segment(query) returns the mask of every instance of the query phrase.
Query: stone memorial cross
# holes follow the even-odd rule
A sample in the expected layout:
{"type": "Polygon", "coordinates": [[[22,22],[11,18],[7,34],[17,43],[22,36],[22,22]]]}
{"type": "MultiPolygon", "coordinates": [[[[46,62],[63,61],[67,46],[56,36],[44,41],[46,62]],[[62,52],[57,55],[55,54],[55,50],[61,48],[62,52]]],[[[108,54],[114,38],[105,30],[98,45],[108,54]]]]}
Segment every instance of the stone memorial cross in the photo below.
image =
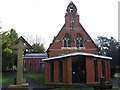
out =
{"type": "Polygon", "coordinates": [[[19,85],[23,84],[24,80],[23,82],[23,50],[26,49],[32,49],[32,48],[25,39],[21,36],[21,37],[16,40],[9,48],[14,49],[18,49],[18,53],[17,64],[17,73],[16,80],[16,84],[19,85]]]}

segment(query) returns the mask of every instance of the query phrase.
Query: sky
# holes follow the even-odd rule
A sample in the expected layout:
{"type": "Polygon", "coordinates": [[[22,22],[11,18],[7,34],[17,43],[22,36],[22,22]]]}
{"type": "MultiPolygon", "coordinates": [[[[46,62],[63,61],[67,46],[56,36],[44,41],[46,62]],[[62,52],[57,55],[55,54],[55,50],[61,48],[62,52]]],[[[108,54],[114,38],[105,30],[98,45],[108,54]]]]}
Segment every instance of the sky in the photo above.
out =
{"type": "MultiPolygon", "coordinates": [[[[40,38],[39,41],[43,43],[47,49],[52,41],[54,36],[56,36],[61,29],[65,22],[65,18],[64,18],[68,4],[72,1],[70,0],[0,0],[0,26],[2,26],[2,31],[6,31],[12,29],[10,28],[14,28],[20,37],[21,36],[22,36],[30,42],[31,40],[36,38],[40,38]]],[[[109,38],[111,36],[118,40],[118,1],[120,0],[72,0],[74,4],[75,4],[77,8],[77,12],[79,13],[80,17],[80,22],[85,29],[91,37],[93,40],[97,38],[97,36],[105,36],[109,38]]]]}

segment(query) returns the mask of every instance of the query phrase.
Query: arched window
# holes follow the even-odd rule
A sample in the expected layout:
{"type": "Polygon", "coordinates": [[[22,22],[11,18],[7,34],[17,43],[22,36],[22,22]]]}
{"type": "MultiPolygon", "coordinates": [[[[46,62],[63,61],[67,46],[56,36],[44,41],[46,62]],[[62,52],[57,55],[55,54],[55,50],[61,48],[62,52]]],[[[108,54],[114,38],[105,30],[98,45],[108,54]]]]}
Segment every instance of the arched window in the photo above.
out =
{"type": "Polygon", "coordinates": [[[64,47],[71,47],[71,42],[69,37],[67,36],[65,36],[63,40],[63,43],[64,47]]]}
{"type": "Polygon", "coordinates": [[[81,38],[80,43],[80,47],[83,47],[83,40],[81,38]]]}
{"type": "Polygon", "coordinates": [[[76,39],[76,46],[77,48],[82,47],[83,47],[83,41],[81,37],[79,36],[77,36],[76,39]]]}

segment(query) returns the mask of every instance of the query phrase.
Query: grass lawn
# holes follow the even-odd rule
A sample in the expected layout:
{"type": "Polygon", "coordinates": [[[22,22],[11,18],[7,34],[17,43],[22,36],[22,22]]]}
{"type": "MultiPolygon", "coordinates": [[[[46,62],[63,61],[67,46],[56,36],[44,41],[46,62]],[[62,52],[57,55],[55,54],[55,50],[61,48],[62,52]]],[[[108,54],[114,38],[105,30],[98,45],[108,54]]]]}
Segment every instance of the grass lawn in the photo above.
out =
{"type": "Polygon", "coordinates": [[[25,74],[22,76],[33,79],[36,84],[40,84],[44,85],[45,83],[45,74],[38,73],[34,74],[32,73],[28,73],[30,74],[25,74]]]}
{"type": "MultiPolygon", "coordinates": [[[[81,88],[77,89],[65,88],[58,88],[56,89],[50,89],[53,90],[99,90],[99,89],[87,88],[81,88]]],[[[119,90],[120,88],[113,88],[111,89],[105,89],[108,90],[119,90]]]]}
{"type": "MultiPolygon", "coordinates": [[[[7,77],[3,76],[2,77],[2,82],[0,82],[0,84],[4,84],[13,83],[14,81],[14,79],[12,78],[7,77]]],[[[0,77],[0,79],[1,79],[1,78],[0,77]]]]}
{"type": "Polygon", "coordinates": [[[76,89],[68,88],[58,88],[56,89],[50,89],[53,90],[95,90],[91,88],[80,88],[76,89]]]}

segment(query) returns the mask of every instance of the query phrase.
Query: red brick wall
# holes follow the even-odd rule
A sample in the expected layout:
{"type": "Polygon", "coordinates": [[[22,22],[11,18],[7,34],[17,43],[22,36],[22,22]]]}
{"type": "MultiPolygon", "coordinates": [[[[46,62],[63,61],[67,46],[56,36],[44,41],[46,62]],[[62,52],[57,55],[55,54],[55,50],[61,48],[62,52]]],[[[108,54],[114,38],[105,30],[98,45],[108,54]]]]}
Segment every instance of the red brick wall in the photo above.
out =
{"type": "Polygon", "coordinates": [[[97,59],[98,61],[98,80],[100,83],[100,79],[102,75],[102,60],[101,59],[97,59]]]}
{"type": "Polygon", "coordinates": [[[40,63],[38,62],[42,62],[42,58],[24,58],[23,61],[23,71],[24,69],[24,59],[26,62],[26,73],[44,73],[44,68],[43,70],[42,63],[40,68],[40,63]],[[29,72],[29,67],[30,69],[29,64],[29,60],[31,60],[31,70],[29,72]],[[35,67],[34,60],[36,61],[36,65],[35,67]],[[40,70],[41,68],[41,72],[40,70]]]}
{"type": "Polygon", "coordinates": [[[53,42],[50,46],[48,50],[49,52],[48,51],[49,57],[51,57],[58,56],[62,54],[77,52],[86,52],[91,53],[98,54],[97,51],[98,49],[91,38],[79,22],[79,15],[76,15],[77,10],[76,12],[75,10],[74,14],[70,12],[67,13],[70,15],[65,16],[65,23],[60,31],[53,42]],[[80,35],[83,39],[83,41],[84,47],[87,49],[83,50],[61,50],[61,47],[63,47],[63,39],[65,35],[66,37],[66,33],[69,37],[71,42],[71,47],[75,47],[75,39],[77,35],[80,35]],[[74,21],[73,29],[72,30],[72,25],[71,21],[74,21]],[[96,50],[91,50],[91,49],[95,49],[96,50]]]}
{"type": "Polygon", "coordinates": [[[31,72],[34,73],[34,63],[32,58],[31,61],[31,72]]]}
{"type": "Polygon", "coordinates": [[[46,85],[48,83],[50,83],[50,61],[46,61],[48,62],[45,62],[45,81],[46,85]]]}
{"type": "MultiPolygon", "coordinates": [[[[29,71],[29,61],[30,60],[26,59],[26,68],[25,66],[26,70],[26,73],[30,72],[29,71]]],[[[23,63],[23,65],[24,65],[24,64],[23,63]]]]}
{"type": "Polygon", "coordinates": [[[67,81],[70,85],[72,82],[72,59],[73,58],[69,57],[67,59],[67,75],[68,81],[67,81]]]}
{"type": "Polygon", "coordinates": [[[109,64],[110,61],[109,60],[105,60],[105,64],[106,76],[106,81],[110,81],[111,80],[110,69],[110,62],[109,64]]]}
{"type": "MultiPolygon", "coordinates": [[[[67,58],[62,59],[63,63],[63,83],[67,83],[71,84],[72,82],[72,60],[70,56],[69,58],[65,59],[67,58]]],[[[54,83],[59,83],[59,60],[62,60],[60,59],[58,60],[54,60],[54,83]]],[[[45,64],[45,83],[48,83],[46,84],[50,83],[50,61],[46,61],[45,64]]]]}
{"type": "MultiPolygon", "coordinates": [[[[59,56],[59,55],[72,53],[77,52],[84,52],[88,53],[99,54],[97,52],[98,50],[95,45],[94,45],[92,41],[90,42],[86,42],[88,41],[84,42],[84,47],[87,49],[83,50],[62,50],[61,47],[63,47],[62,44],[64,42],[60,41],[62,42],[56,42],[54,41],[48,50],[51,51],[47,54],[49,54],[49,57],[59,56]],[[93,48],[94,50],[92,50],[93,48]],[[95,50],[95,49],[96,49],[97,50],[95,50]]],[[[71,47],[75,47],[75,41],[73,42],[71,42],[71,47]]],[[[61,35],[60,33],[60,36],[58,35],[57,37],[62,37],[61,38],[65,35],[63,34],[61,35]]],[[[72,33],[71,31],[72,36],[76,36],[72,33]]],[[[82,35],[85,37],[87,37],[87,35],[82,35]]],[[[61,40],[60,38],[58,39],[56,38],[56,40],[61,40]]],[[[71,41],[75,40],[74,39],[73,37],[71,41]]],[[[65,30],[62,31],[65,33],[65,30]]],[[[87,39],[85,40],[89,40],[91,39],[87,39]]]]}
{"type": "Polygon", "coordinates": [[[107,63],[108,65],[107,60],[105,60],[105,69],[106,77],[106,81],[108,81],[108,68],[107,63]]]}
{"type": "Polygon", "coordinates": [[[47,75],[48,75],[48,67],[47,63],[49,62],[45,62],[45,83],[48,83],[48,79],[49,79],[47,75]]]}
{"type": "Polygon", "coordinates": [[[63,83],[67,83],[68,79],[67,78],[67,58],[64,58],[63,63],[63,83]]]}
{"type": "Polygon", "coordinates": [[[111,81],[111,76],[110,65],[110,60],[108,60],[108,70],[109,76],[108,81],[111,81]]]}
{"type": "Polygon", "coordinates": [[[39,63],[39,59],[37,60],[36,61],[36,73],[39,73],[40,67],[39,63]]]}
{"type": "MultiPolygon", "coordinates": [[[[72,82],[72,58],[70,57],[66,57],[68,58],[58,59],[54,60],[54,83],[59,83],[59,60],[62,60],[63,62],[63,83],[67,83],[71,84],[72,82]]],[[[86,57],[86,82],[88,83],[95,82],[95,78],[94,67],[94,59],[96,58],[90,57],[86,57]]],[[[46,83],[50,83],[50,62],[52,61],[46,61],[45,64],[45,81],[46,83]]],[[[97,59],[98,69],[98,80],[100,83],[100,78],[102,75],[102,59],[97,58],[99,59],[97,59]]],[[[106,68],[107,74],[106,72],[107,80],[108,81],[112,80],[111,79],[108,75],[108,72],[110,76],[110,68],[109,64],[110,64],[108,60],[105,60],[105,67],[106,67],[106,63],[108,63],[108,67],[109,65],[108,69],[106,68]]]]}
{"type": "Polygon", "coordinates": [[[98,54],[96,52],[98,51],[92,50],[94,51],[88,50],[53,50],[50,52],[49,53],[50,56],[49,57],[59,56],[59,55],[72,53],[78,52],[91,53],[98,54]]]}
{"type": "Polygon", "coordinates": [[[94,58],[88,57],[86,57],[86,79],[87,83],[92,82],[96,81],[95,80],[94,67],[94,58]]]}
{"type": "Polygon", "coordinates": [[[54,60],[54,83],[59,83],[59,60],[54,60]]]}

